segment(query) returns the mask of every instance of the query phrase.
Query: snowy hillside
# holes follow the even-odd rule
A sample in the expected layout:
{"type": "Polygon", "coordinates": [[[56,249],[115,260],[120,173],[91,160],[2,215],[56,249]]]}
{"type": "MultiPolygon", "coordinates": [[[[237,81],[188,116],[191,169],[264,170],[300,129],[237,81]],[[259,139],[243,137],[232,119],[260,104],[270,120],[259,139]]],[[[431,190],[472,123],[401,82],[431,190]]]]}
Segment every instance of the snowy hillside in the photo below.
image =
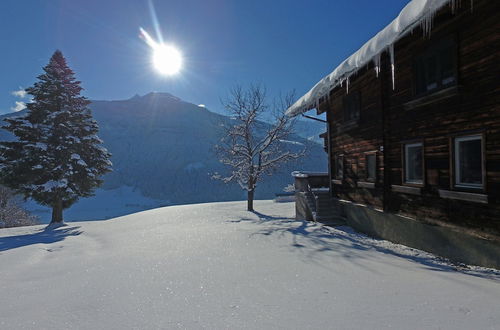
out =
{"type": "MultiPolygon", "coordinates": [[[[181,100],[167,93],[150,93],[143,96],[136,96],[128,100],[112,101],[93,101],[90,106],[94,116],[100,125],[99,137],[104,140],[104,145],[112,153],[113,172],[105,176],[104,190],[111,191],[106,196],[112,200],[112,205],[108,205],[100,198],[87,199],[73,207],[87,212],[68,211],[66,220],[86,220],[89,215],[88,208],[94,208],[93,216],[99,218],[106,214],[113,216],[124,214],[130,211],[125,202],[120,204],[119,197],[123,189],[129,189],[142,200],[148,200],[140,205],[162,206],[160,205],[236,200],[245,199],[245,193],[235,184],[227,185],[211,179],[210,173],[225,171],[213,153],[213,145],[219,140],[221,132],[220,123],[229,121],[229,118],[209,111],[205,108],[181,100]],[[116,212],[108,212],[112,208],[116,212]]],[[[289,173],[295,170],[325,171],[327,162],[322,146],[305,138],[295,135],[287,143],[298,148],[307,145],[308,155],[299,161],[288,165],[271,177],[267,177],[257,186],[256,199],[268,199],[294,181],[289,173]]],[[[307,136],[314,135],[314,131],[321,132],[321,124],[301,122],[298,129],[307,136]]],[[[46,209],[30,205],[30,209],[36,209],[43,221],[48,221],[49,215],[46,209]]],[[[0,130],[0,139],[9,139],[5,132],[0,130]]]]}
{"type": "Polygon", "coordinates": [[[257,201],[256,208],[260,213],[246,212],[244,202],[238,202],[174,206],[147,211],[106,221],[72,223],[49,231],[40,226],[0,230],[0,329],[336,329],[497,329],[500,322],[500,273],[477,268],[459,270],[428,254],[384,241],[369,239],[346,228],[330,229],[314,224],[290,219],[294,213],[294,203],[277,204],[267,201],[257,201]]]}
{"type": "MultiPolygon", "coordinates": [[[[294,131],[302,137],[320,144],[324,143],[323,139],[319,137],[320,134],[326,132],[326,123],[321,123],[323,122],[316,121],[309,119],[303,119],[299,118],[296,122],[294,126],[294,131]]],[[[326,119],[324,118],[318,118],[321,119],[326,119]]]]}
{"type": "MultiPolygon", "coordinates": [[[[241,199],[246,196],[237,185],[226,185],[211,179],[209,173],[220,172],[224,169],[213,154],[213,146],[221,135],[220,122],[228,122],[228,118],[209,111],[205,108],[183,101],[167,93],[151,93],[144,96],[122,101],[94,101],[91,106],[94,116],[100,124],[100,137],[105,141],[105,145],[113,156],[114,172],[106,177],[106,188],[112,188],[125,185],[138,188],[145,196],[163,200],[169,200],[174,203],[186,203],[219,201],[241,199]]],[[[306,170],[324,170],[326,165],[326,155],[319,144],[312,143],[303,138],[296,136],[291,140],[302,143],[308,143],[310,154],[298,163],[287,166],[275,176],[270,178],[260,184],[257,190],[257,198],[270,198],[283,187],[292,182],[291,172],[298,168],[306,170]]]]}
{"type": "MultiPolygon", "coordinates": [[[[170,201],[157,200],[143,196],[139,191],[127,186],[121,186],[121,187],[107,190],[99,188],[95,190],[95,195],[91,197],[81,199],[68,209],[64,211],[64,221],[87,221],[108,219],[149,209],[170,205],[170,201]]],[[[36,216],[41,223],[49,223],[51,219],[51,215],[52,209],[38,204],[34,200],[30,200],[24,203],[24,207],[32,214],[36,216]]]]}

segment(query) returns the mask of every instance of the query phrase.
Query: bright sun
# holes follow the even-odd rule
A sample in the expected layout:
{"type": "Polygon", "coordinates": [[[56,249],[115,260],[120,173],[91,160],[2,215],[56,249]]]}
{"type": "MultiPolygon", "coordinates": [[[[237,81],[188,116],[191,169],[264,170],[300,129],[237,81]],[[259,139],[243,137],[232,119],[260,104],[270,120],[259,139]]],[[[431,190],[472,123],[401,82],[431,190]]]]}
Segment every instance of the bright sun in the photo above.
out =
{"type": "Polygon", "coordinates": [[[182,57],[179,51],[175,48],[171,46],[162,44],[158,44],[153,49],[153,64],[155,68],[159,73],[167,75],[171,75],[175,74],[179,72],[182,66],[182,57]]]}
{"type": "Polygon", "coordinates": [[[141,36],[145,41],[149,45],[153,52],[152,58],[152,62],[155,69],[160,73],[166,75],[173,75],[177,73],[181,70],[183,61],[182,56],[179,50],[174,47],[170,45],[165,44],[156,42],[144,29],[140,28],[141,36]]]}

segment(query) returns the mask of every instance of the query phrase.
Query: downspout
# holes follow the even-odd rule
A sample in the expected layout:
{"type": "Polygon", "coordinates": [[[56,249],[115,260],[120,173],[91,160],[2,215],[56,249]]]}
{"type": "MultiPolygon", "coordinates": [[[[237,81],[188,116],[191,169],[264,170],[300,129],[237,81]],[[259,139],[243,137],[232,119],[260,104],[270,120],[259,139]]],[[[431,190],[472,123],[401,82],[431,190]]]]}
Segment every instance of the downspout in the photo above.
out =
{"type": "Polygon", "coordinates": [[[329,190],[329,194],[332,199],[334,197],[333,193],[332,174],[332,156],[333,152],[332,147],[331,133],[330,124],[330,117],[329,113],[330,113],[329,109],[328,108],[326,112],[327,140],[327,144],[328,164],[328,170],[329,190]]]}
{"type": "MultiPolygon", "coordinates": [[[[384,171],[383,174],[383,201],[382,199],[383,206],[383,210],[388,213],[389,209],[389,203],[388,203],[391,193],[390,188],[391,186],[390,181],[390,170],[388,152],[388,145],[389,127],[388,123],[390,103],[389,99],[390,95],[389,89],[387,83],[387,74],[388,70],[382,70],[380,82],[380,91],[381,97],[380,101],[381,105],[382,129],[382,144],[383,166],[384,171]]],[[[385,66],[387,69],[387,52],[386,55],[386,61],[381,61],[385,62],[385,66]]]]}
{"type": "Polygon", "coordinates": [[[330,198],[331,197],[333,197],[332,173],[331,168],[331,159],[332,151],[330,145],[331,147],[331,139],[329,113],[328,109],[327,108],[326,115],[326,120],[324,120],[314,117],[306,115],[303,113],[300,115],[305,118],[317,121],[324,123],[326,123],[327,135],[327,141],[328,167],[329,189],[330,198]]]}

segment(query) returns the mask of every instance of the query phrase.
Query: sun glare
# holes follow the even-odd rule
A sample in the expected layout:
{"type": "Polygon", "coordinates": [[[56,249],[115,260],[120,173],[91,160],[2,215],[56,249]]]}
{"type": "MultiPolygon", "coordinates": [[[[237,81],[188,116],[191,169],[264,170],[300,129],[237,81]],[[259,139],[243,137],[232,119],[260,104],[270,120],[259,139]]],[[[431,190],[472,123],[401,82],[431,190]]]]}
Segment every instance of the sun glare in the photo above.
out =
{"type": "Polygon", "coordinates": [[[173,75],[177,73],[181,70],[182,66],[182,56],[179,50],[174,47],[170,45],[165,44],[156,42],[146,31],[140,28],[141,36],[145,41],[149,45],[153,52],[152,57],[152,63],[155,69],[160,73],[166,75],[173,75]]]}
{"type": "Polygon", "coordinates": [[[180,52],[172,46],[164,45],[158,45],[153,51],[153,64],[156,70],[162,74],[168,75],[172,75],[178,73],[182,66],[182,58],[180,52]]]}

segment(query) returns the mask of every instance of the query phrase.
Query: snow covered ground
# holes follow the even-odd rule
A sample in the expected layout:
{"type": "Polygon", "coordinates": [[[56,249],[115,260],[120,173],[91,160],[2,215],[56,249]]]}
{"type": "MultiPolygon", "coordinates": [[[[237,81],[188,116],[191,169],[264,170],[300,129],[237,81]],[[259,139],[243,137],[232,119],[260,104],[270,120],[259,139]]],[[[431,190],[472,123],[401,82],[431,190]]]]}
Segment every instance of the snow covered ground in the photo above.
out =
{"type": "Polygon", "coordinates": [[[51,230],[44,230],[43,226],[25,227],[0,230],[0,329],[200,329],[387,329],[500,329],[500,272],[486,269],[454,266],[423,252],[356,234],[347,227],[334,229],[291,219],[294,213],[294,204],[257,201],[255,213],[245,211],[245,202],[212,203],[159,208],[109,220],[73,223],[51,230]]]}

